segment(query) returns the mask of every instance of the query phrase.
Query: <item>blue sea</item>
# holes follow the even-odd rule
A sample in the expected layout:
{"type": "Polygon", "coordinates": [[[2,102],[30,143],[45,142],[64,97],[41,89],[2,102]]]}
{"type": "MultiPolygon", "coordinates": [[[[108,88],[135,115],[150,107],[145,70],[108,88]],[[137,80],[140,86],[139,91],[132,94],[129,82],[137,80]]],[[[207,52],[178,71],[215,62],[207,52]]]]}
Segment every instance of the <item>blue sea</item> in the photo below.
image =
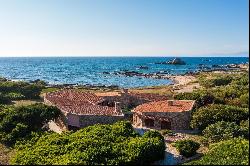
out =
{"type": "Polygon", "coordinates": [[[186,65],[177,65],[155,64],[157,62],[167,61],[173,59],[173,57],[48,57],[39,57],[33,58],[29,57],[7,58],[2,57],[0,60],[0,77],[5,77],[9,79],[30,81],[38,79],[43,80],[50,84],[75,84],[84,85],[88,84],[93,85],[116,85],[127,88],[136,87],[163,85],[171,84],[172,82],[166,79],[158,79],[138,77],[127,77],[122,75],[104,74],[102,72],[113,72],[125,70],[147,73],[154,73],[163,71],[167,71],[171,74],[183,74],[191,71],[193,72],[198,70],[199,63],[208,66],[217,65],[234,64],[245,63],[249,61],[248,57],[182,57],[181,59],[186,62],[186,65]],[[139,66],[148,66],[150,69],[140,69],[139,66]]]}

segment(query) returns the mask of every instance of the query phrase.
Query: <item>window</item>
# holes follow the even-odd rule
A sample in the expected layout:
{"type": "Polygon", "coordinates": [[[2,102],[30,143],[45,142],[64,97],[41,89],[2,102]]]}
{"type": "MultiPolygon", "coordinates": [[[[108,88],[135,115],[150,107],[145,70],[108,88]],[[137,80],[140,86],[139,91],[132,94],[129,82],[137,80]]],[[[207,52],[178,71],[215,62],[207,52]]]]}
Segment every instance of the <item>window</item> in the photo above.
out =
{"type": "Polygon", "coordinates": [[[152,119],[145,119],[145,126],[148,127],[154,127],[154,120],[152,119]]]}

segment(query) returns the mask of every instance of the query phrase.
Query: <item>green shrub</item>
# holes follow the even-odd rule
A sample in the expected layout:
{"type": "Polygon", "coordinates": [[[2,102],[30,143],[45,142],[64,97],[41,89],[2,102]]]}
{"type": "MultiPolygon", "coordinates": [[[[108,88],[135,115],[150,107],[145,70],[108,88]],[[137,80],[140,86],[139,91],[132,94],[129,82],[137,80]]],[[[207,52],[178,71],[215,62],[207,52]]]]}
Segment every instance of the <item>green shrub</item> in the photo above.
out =
{"type": "Polygon", "coordinates": [[[39,98],[39,96],[41,92],[44,87],[44,85],[33,83],[29,83],[21,81],[16,82],[12,81],[8,81],[2,82],[0,80],[0,92],[5,95],[9,95],[7,94],[12,93],[20,94],[26,97],[24,98],[27,99],[34,99],[39,98]]]}
{"type": "Polygon", "coordinates": [[[133,129],[131,123],[122,121],[111,125],[96,125],[87,127],[74,132],[66,132],[61,134],[53,133],[46,133],[40,134],[32,133],[33,137],[27,141],[23,142],[17,142],[16,147],[17,151],[15,155],[11,160],[11,164],[38,165],[59,164],[66,165],[70,164],[77,165],[108,165],[149,164],[156,160],[162,159],[164,157],[165,149],[165,144],[161,135],[155,131],[148,131],[143,136],[139,136],[133,129]]]}
{"type": "Polygon", "coordinates": [[[214,124],[212,124],[205,128],[202,133],[208,143],[214,143],[219,142],[225,140],[231,139],[235,137],[244,136],[243,132],[241,129],[241,127],[233,122],[229,122],[221,121],[214,124]]]}
{"type": "Polygon", "coordinates": [[[249,139],[249,118],[248,120],[244,120],[240,122],[240,124],[241,130],[245,138],[249,139]]]}
{"type": "Polygon", "coordinates": [[[240,100],[240,104],[244,107],[248,107],[249,105],[249,93],[247,93],[242,95],[241,95],[239,99],[240,100]]]}
{"type": "Polygon", "coordinates": [[[198,108],[206,105],[211,104],[214,102],[215,98],[212,94],[206,91],[204,91],[198,90],[200,91],[195,91],[191,93],[189,92],[180,93],[175,96],[175,99],[180,100],[196,100],[196,108],[198,108]]]}
{"type": "Polygon", "coordinates": [[[249,72],[247,72],[243,74],[242,73],[239,75],[234,75],[233,78],[234,78],[232,82],[230,83],[233,85],[248,86],[249,84],[249,72]]]}
{"type": "MultiPolygon", "coordinates": [[[[222,104],[235,105],[235,104],[241,107],[244,106],[244,107],[248,107],[247,105],[248,101],[247,101],[249,94],[249,88],[248,86],[236,85],[231,85],[230,83],[230,85],[218,87],[210,89],[208,89],[215,97],[217,100],[221,101],[220,103],[222,104]]],[[[217,103],[219,102],[214,102],[217,103]]]]}
{"type": "Polygon", "coordinates": [[[12,145],[18,140],[26,136],[32,132],[30,131],[36,131],[41,130],[42,126],[50,120],[54,119],[59,116],[60,112],[56,107],[48,106],[41,104],[33,104],[33,105],[17,107],[9,109],[4,109],[4,110],[0,112],[0,140],[1,142],[11,146],[12,145]]]}
{"type": "Polygon", "coordinates": [[[224,86],[230,84],[232,81],[232,77],[231,77],[227,75],[225,76],[220,76],[216,78],[210,79],[206,79],[200,82],[202,86],[209,88],[210,87],[220,86],[224,86]]]}
{"type": "Polygon", "coordinates": [[[175,147],[176,147],[180,154],[186,157],[190,157],[194,155],[199,148],[200,146],[200,144],[192,140],[180,140],[176,141],[173,145],[175,147]]]}
{"type": "Polygon", "coordinates": [[[163,130],[161,130],[162,135],[166,135],[171,136],[175,135],[175,132],[171,130],[165,129],[163,130]]]}
{"type": "Polygon", "coordinates": [[[5,96],[11,100],[18,100],[25,99],[25,96],[20,93],[16,93],[12,92],[5,95],[5,96]]]}
{"type": "MultiPolygon", "coordinates": [[[[248,73],[239,74],[212,74],[213,79],[208,79],[206,76],[202,75],[199,76],[199,82],[203,87],[204,85],[205,89],[197,91],[192,92],[191,94],[202,94],[209,94],[213,96],[214,98],[213,102],[208,103],[211,104],[213,103],[218,104],[224,104],[231,105],[235,106],[236,105],[240,107],[248,107],[249,95],[249,82],[248,73]]],[[[200,97],[199,97],[195,99],[199,102],[196,103],[199,103],[200,97]]],[[[200,106],[204,106],[204,104],[202,105],[200,106]]]]}
{"type": "Polygon", "coordinates": [[[235,138],[230,140],[219,142],[220,143],[211,144],[208,151],[201,159],[184,164],[187,165],[248,165],[249,163],[249,141],[246,140],[241,138],[235,138]]]}
{"type": "Polygon", "coordinates": [[[237,124],[239,124],[241,120],[246,120],[248,117],[249,113],[247,108],[241,108],[233,106],[225,105],[219,105],[215,104],[213,105],[209,105],[206,107],[202,107],[195,111],[192,116],[191,125],[192,128],[196,128],[201,130],[205,129],[208,125],[213,124],[219,121],[234,122],[237,124]]]}
{"type": "Polygon", "coordinates": [[[0,94],[0,104],[7,104],[11,103],[11,100],[7,97],[1,93],[0,94]]]}
{"type": "Polygon", "coordinates": [[[230,82],[231,84],[232,78],[233,77],[227,76],[225,77],[220,77],[212,80],[214,86],[221,86],[228,85],[230,82]]]}

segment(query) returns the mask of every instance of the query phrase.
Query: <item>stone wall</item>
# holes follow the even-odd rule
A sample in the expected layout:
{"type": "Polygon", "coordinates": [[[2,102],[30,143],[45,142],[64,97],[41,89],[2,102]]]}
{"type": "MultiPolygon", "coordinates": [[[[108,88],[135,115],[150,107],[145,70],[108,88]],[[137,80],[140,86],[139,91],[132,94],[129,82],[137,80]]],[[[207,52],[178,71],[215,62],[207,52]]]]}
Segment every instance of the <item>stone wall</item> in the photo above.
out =
{"type": "Polygon", "coordinates": [[[191,111],[185,111],[183,112],[148,112],[142,113],[142,115],[135,113],[134,112],[133,119],[133,124],[138,127],[147,127],[145,124],[145,117],[143,116],[150,116],[155,118],[154,123],[154,127],[152,127],[150,128],[157,129],[161,129],[161,122],[160,118],[164,118],[171,122],[171,130],[186,130],[190,129],[191,111]]]}
{"type": "Polygon", "coordinates": [[[81,126],[80,121],[80,115],[69,113],[68,113],[66,117],[67,119],[67,124],[71,126],[78,127],[80,127],[81,126]]]}

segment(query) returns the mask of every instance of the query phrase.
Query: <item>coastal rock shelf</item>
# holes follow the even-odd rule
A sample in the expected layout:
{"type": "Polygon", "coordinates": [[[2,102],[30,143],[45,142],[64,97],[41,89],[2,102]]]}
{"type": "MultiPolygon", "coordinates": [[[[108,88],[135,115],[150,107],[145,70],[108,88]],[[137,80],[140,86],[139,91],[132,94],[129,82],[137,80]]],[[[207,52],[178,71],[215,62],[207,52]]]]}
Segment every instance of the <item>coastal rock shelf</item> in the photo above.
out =
{"type": "MultiPolygon", "coordinates": [[[[177,74],[171,74],[171,70],[167,70],[151,73],[145,73],[132,70],[133,71],[125,70],[120,70],[122,71],[108,72],[103,72],[104,75],[117,75],[129,77],[141,77],[157,79],[170,79],[170,77],[175,75],[177,74]]],[[[248,65],[246,64],[236,64],[218,65],[213,65],[210,67],[203,64],[199,64],[196,71],[188,71],[181,75],[194,75],[200,72],[204,72],[221,71],[233,71],[248,70],[248,65]]]]}

